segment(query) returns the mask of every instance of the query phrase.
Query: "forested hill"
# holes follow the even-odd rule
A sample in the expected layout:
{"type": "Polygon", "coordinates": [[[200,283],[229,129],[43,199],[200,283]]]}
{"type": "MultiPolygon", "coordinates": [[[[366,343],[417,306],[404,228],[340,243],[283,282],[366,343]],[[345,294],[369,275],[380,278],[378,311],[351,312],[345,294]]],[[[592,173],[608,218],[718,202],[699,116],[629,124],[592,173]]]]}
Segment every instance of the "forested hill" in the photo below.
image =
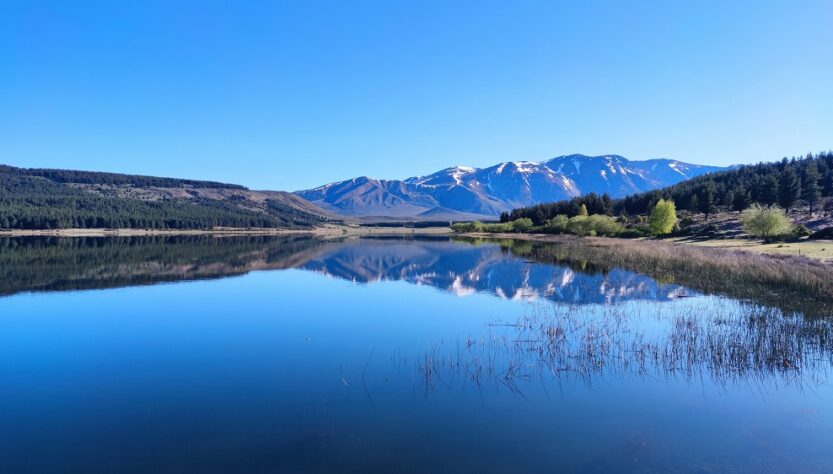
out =
{"type": "Polygon", "coordinates": [[[218,182],[135,175],[101,172],[54,169],[29,169],[17,168],[5,165],[0,165],[0,173],[42,177],[60,183],[92,184],[107,185],[128,185],[136,187],[152,187],[175,188],[193,187],[198,188],[221,188],[247,190],[245,186],[218,182]]]}
{"type": "Polygon", "coordinates": [[[645,215],[660,198],[674,200],[678,210],[682,209],[695,213],[709,214],[720,211],[742,210],[754,203],[779,206],[788,210],[801,206],[811,211],[820,209],[826,199],[833,197],[833,151],[799,158],[785,159],[777,162],[741,166],[730,170],[712,173],[690,179],[671,186],[618,199],[612,199],[606,195],[590,194],[572,199],[516,209],[501,216],[502,221],[528,217],[538,226],[557,215],[576,216],[583,203],[590,214],[627,215],[645,215]]]}
{"type": "Polygon", "coordinates": [[[215,182],[68,170],[26,169],[0,165],[0,229],[117,228],[190,229],[209,229],[217,227],[254,228],[300,228],[313,226],[329,220],[329,216],[314,205],[290,193],[271,191],[251,191],[242,186],[215,182]]]}

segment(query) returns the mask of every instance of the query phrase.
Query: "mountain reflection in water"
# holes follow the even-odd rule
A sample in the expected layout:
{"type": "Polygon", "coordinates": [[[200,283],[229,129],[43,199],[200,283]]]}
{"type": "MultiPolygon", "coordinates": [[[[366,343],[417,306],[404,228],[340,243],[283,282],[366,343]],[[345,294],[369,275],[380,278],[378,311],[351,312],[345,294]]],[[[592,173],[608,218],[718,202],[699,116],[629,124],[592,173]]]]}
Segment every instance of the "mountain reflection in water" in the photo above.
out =
{"type": "Polygon", "coordinates": [[[69,239],[47,238],[0,238],[1,295],[30,291],[61,291],[108,288],[188,280],[208,279],[239,275],[258,270],[303,269],[354,282],[399,281],[430,286],[462,296],[475,292],[483,292],[510,299],[541,299],[578,304],[610,304],[637,299],[665,301],[692,294],[681,286],[659,283],[647,276],[618,268],[603,271],[586,262],[575,265],[538,263],[515,256],[509,248],[494,244],[470,245],[445,238],[423,239],[353,239],[342,241],[323,240],[303,237],[198,237],[87,238],[69,239]]]}
{"type": "Polygon", "coordinates": [[[413,242],[356,240],[333,246],[298,267],[360,283],[379,281],[404,281],[418,285],[427,285],[463,296],[476,292],[483,292],[510,299],[541,299],[578,304],[612,304],[634,299],[666,301],[691,293],[678,285],[661,284],[647,276],[616,268],[607,272],[595,271],[591,268],[578,269],[563,265],[546,264],[521,259],[506,248],[493,243],[475,246],[448,241],[417,241],[413,242]]]}

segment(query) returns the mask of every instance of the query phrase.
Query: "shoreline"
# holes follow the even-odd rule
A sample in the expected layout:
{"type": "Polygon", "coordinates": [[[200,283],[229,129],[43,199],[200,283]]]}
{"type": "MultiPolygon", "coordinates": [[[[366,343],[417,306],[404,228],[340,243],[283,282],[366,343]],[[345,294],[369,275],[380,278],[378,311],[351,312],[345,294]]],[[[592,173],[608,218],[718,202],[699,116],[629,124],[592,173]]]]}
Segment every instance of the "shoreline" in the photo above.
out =
{"type": "Polygon", "coordinates": [[[590,244],[604,242],[622,242],[625,246],[629,242],[649,242],[662,245],[719,249],[732,252],[761,254],[776,257],[799,256],[833,265],[833,241],[821,240],[774,243],[767,243],[757,240],[735,239],[714,239],[698,241],[681,238],[673,238],[656,240],[648,239],[626,239],[602,237],[583,237],[565,234],[484,233],[455,233],[448,227],[409,228],[403,227],[369,227],[346,225],[328,225],[309,229],[271,229],[221,228],[208,230],[188,229],[133,229],[129,228],[113,229],[102,228],[86,229],[81,228],[61,229],[0,230],[0,237],[54,237],[63,238],[86,237],[140,237],[163,236],[214,236],[218,237],[307,235],[317,237],[383,236],[454,235],[476,238],[497,239],[509,239],[551,243],[584,241],[590,244]]]}
{"type": "Polygon", "coordinates": [[[220,237],[239,236],[266,236],[305,235],[329,237],[336,236],[387,235],[437,235],[452,234],[451,229],[446,227],[412,228],[396,227],[327,226],[307,229],[266,229],[222,228],[206,230],[194,229],[141,229],[123,228],[117,229],[97,228],[85,229],[81,228],[63,229],[2,230],[0,230],[0,237],[60,237],[64,238],[81,237],[133,237],[156,236],[186,236],[209,235],[220,237]]]}

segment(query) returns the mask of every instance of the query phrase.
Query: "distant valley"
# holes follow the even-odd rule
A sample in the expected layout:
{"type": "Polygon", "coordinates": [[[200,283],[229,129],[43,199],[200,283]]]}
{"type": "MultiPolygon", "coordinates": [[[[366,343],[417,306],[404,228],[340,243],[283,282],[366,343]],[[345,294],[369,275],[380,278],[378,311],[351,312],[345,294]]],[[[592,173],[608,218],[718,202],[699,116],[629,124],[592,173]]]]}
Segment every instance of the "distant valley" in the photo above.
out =
{"type": "Polygon", "coordinates": [[[402,180],[381,180],[363,176],[295,193],[321,208],[344,216],[411,219],[472,219],[495,218],[502,212],[543,202],[555,201],[593,192],[598,194],[607,193],[612,197],[619,197],[669,186],[693,177],[726,169],[722,167],[691,164],[669,159],[656,159],[640,161],[630,160],[618,155],[591,156],[574,154],[554,158],[544,162],[506,162],[485,168],[458,166],[445,169],[427,176],[412,177],[402,180]]]}

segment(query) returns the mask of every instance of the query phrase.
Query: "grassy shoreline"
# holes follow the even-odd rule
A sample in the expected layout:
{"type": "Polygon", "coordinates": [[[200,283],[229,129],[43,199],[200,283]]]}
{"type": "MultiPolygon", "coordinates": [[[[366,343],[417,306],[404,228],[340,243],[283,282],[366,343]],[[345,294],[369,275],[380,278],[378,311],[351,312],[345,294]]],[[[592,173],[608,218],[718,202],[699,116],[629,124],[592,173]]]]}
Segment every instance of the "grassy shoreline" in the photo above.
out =
{"type": "Polygon", "coordinates": [[[561,242],[577,239],[601,239],[616,242],[646,242],[671,245],[680,245],[768,255],[778,257],[789,256],[804,257],[826,263],[833,264],[833,240],[806,240],[783,242],[766,242],[754,239],[707,239],[671,238],[656,240],[645,238],[639,238],[631,239],[627,238],[578,236],[570,234],[512,233],[469,232],[455,234],[480,238],[510,239],[541,242],[561,242]]]}
{"type": "Polygon", "coordinates": [[[786,242],[774,242],[768,243],[761,240],[741,239],[712,239],[702,240],[680,239],[668,239],[671,242],[701,247],[738,250],[773,255],[791,255],[805,257],[828,263],[833,264],[833,241],[827,240],[806,240],[786,242]]]}
{"type": "Polygon", "coordinates": [[[220,228],[207,230],[189,229],[176,229],[90,228],[14,230],[0,229],[0,237],[32,237],[36,236],[57,237],[131,237],[154,236],[191,236],[200,235],[231,236],[308,235],[329,237],[335,236],[390,235],[462,235],[480,238],[509,239],[544,242],[562,242],[573,239],[605,239],[618,242],[651,242],[672,245],[680,245],[780,256],[796,256],[805,257],[833,265],[833,240],[810,240],[767,243],[759,240],[737,239],[715,239],[695,240],[687,238],[672,238],[656,241],[644,239],[623,239],[599,237],[581,237],[564,234],[490,233],[454,233],[449,227],[411,228],[383,227],[368,227],[352,225],[328,225],[306,229],[244,228],[220,228]]]}

